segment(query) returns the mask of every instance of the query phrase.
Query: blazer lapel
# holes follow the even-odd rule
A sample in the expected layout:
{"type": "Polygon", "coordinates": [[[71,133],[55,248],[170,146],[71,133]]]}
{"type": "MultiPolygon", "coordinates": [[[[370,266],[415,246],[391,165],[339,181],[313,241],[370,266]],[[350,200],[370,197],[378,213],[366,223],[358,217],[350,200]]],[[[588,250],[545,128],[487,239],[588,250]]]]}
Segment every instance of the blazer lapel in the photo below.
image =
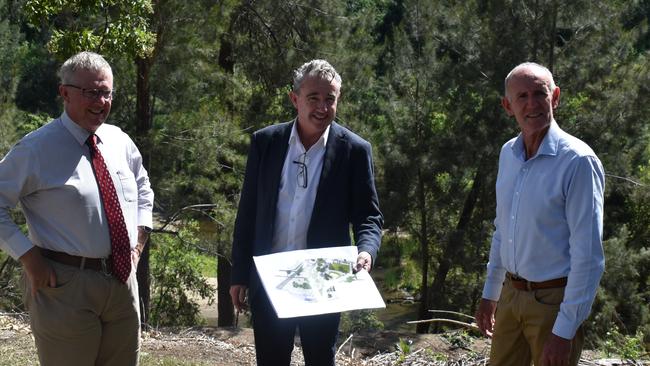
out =
{"type": "Polygon", "coordinates": [[[282,174],[282,170],[288,149],[288,141],[294,123],[290,123],[273,135],[272,140],[269,144],[268,155],[268,162],[265,176],[260,179],[267,179],[266,191],[270,192],[267,209],[269,220],[270,235],[272,236],[275,219],[280,183],[282,174]]]}
{"type": "Polygon", "coordinates": [[[281,131],[273,137],[275,141],[270,142],[269,156],[268,177],[270,181],[269,189],[273,192],[277,192],[280,183],[282,170],[288,149],[288,142],[292,126],[290,123],[286,128],[281,131]]]}
{"type": "Polygon", "coordinates": [[[340,155],[344,148],[346,141],[345,137],[338,125],[333,121],[330,129],[324,158],[323,165],[313,209],[310,225],[314,222],[317,215],[323,212],[322,205],[327,203],[323,201],[328,197],[327,190],[334,186],[331,181],[336,178],[336,172],[337,168],[340,164],[340,155]]]}

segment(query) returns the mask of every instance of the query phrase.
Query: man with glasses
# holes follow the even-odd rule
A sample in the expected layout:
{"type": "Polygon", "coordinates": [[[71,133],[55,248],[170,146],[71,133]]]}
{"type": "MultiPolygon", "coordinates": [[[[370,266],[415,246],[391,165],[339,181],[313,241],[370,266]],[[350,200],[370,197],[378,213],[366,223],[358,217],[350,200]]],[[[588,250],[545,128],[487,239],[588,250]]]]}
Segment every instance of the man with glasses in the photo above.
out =
{"type": "Polygon", "coordinates": [[[116,126],[105,124],[110,111],[113,95],[113,77],[111,67],[102,56],[89,52],[82,52],[69,58],[61,67],[59,92],[65,108],[61,116],[26,136],[12,148],[0,163],[0,247],[23,265],[23,290],[41,365],[138,365],[140,327],[138,292],[135,270],[152,224],[153,195],[140,153],[130,138],[116,126]],[[9,212],[19,202],[30,230],[26,237],[11,219],[9,212]]]}
{"type": "Polygon", "coordinates": [[[289,366],[296,327],[299,331],[306,365],[333,365],[340,313],[284,319],[279,319],[268,299],[253,264],[253,257],[283,251],[351,245],[350,224],[358,250],[357,269],[371,270],[380,245],[383,217],[380,211],[374,182],[373,167],[370,144],[349,130],[334,122],[341,85],[341,77],[326,60],[312,60],[294,71],[293,90],[288,94],[298,114],[293,121],[267,127],[252,134],[233,242],[233,272],[230,293],[235,306],[239,312],[250,304],[258,365],[289,366]]]}

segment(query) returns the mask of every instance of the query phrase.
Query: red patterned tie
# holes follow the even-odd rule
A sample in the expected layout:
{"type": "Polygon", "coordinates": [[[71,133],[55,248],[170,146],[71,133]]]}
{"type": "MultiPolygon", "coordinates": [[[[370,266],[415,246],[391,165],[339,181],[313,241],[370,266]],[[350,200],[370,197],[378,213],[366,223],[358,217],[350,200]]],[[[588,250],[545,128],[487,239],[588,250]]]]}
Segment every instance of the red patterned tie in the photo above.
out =
{"type": "Polygon", "coordinates": [[[104,160],[96,143],[97,136],[93,134],[85,141],[90,148],[93,170],[95,174],[108,223],[111,245],[112,272],[114,276],[122,282],[125,283],[129,276],[131,269],[131,255],[130,242],[122,211],[114,185],[104,160]]]}

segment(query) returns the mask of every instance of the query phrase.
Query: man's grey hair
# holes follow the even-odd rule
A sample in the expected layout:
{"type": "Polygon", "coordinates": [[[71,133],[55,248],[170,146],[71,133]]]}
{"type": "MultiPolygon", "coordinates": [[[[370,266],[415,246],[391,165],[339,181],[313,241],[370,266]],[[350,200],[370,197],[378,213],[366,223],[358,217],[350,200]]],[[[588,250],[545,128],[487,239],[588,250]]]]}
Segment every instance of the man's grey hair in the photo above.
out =
{"type": "Polygon", "coordinates": [[[304,64],[295,70],[294,69],[293,86],[293,91],[298,94],[302,83],[306,76],[315,76],[328,81],[336,81],[341,87],[342,80],[340,76],[330,63],[321,59],[315,59],[304,64]]]}
{"type": "Polygon", "coordinates": [[[507,91],[508,85],[510,81],[516,72],[524,68],[536,68],[542,71],[548,75],[550,82],[550,91],[553,92],[556,87],[551,71],[546,67],[540,64],[533,62],[525,62],[518,65],[509,72],[505,79],[504,86],[504,94],[507,98],[507,91]]]}
{"type": "Polygon", "coordinates": [[[109,63],[100,55],[93,52],[84,51],[74,55],[65,61],[61,67],[58,74],[62,84],[68,84],[72,82],[72,79],[76,71],[81,70],[85,70],[95,72],[108,71],[112,76],[112,70],[109,63]]]}

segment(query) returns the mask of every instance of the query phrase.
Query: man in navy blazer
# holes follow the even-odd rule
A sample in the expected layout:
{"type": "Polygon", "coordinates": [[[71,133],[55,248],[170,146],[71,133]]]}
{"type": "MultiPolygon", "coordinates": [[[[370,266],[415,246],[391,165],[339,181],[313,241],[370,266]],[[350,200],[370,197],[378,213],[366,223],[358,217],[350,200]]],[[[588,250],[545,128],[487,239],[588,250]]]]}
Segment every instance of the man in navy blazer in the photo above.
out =
{"type": "Polygon", "coordinates": [[[380,211],[375,187],[370,143],[334,121],[342,78],[326,60],[313,60],[294,70],[293,89],[289,95],[298,115],[293,121],[264,128],[252,134],[245,175],[235,227],[232,253],[233,263],[231,297],[238,311],[247,308],[246,296],[251,309],[258,365],[282,366],[290,364],[295,331],[298,327],[306,365],[334,365],[340,313],[282,319],[278,318],[261,284],[253,263],[253,257],[282,251],[351,245],[350,224],[358,250],[357,269],[370,271],[380,246],[383,217],[380,211]]]}

